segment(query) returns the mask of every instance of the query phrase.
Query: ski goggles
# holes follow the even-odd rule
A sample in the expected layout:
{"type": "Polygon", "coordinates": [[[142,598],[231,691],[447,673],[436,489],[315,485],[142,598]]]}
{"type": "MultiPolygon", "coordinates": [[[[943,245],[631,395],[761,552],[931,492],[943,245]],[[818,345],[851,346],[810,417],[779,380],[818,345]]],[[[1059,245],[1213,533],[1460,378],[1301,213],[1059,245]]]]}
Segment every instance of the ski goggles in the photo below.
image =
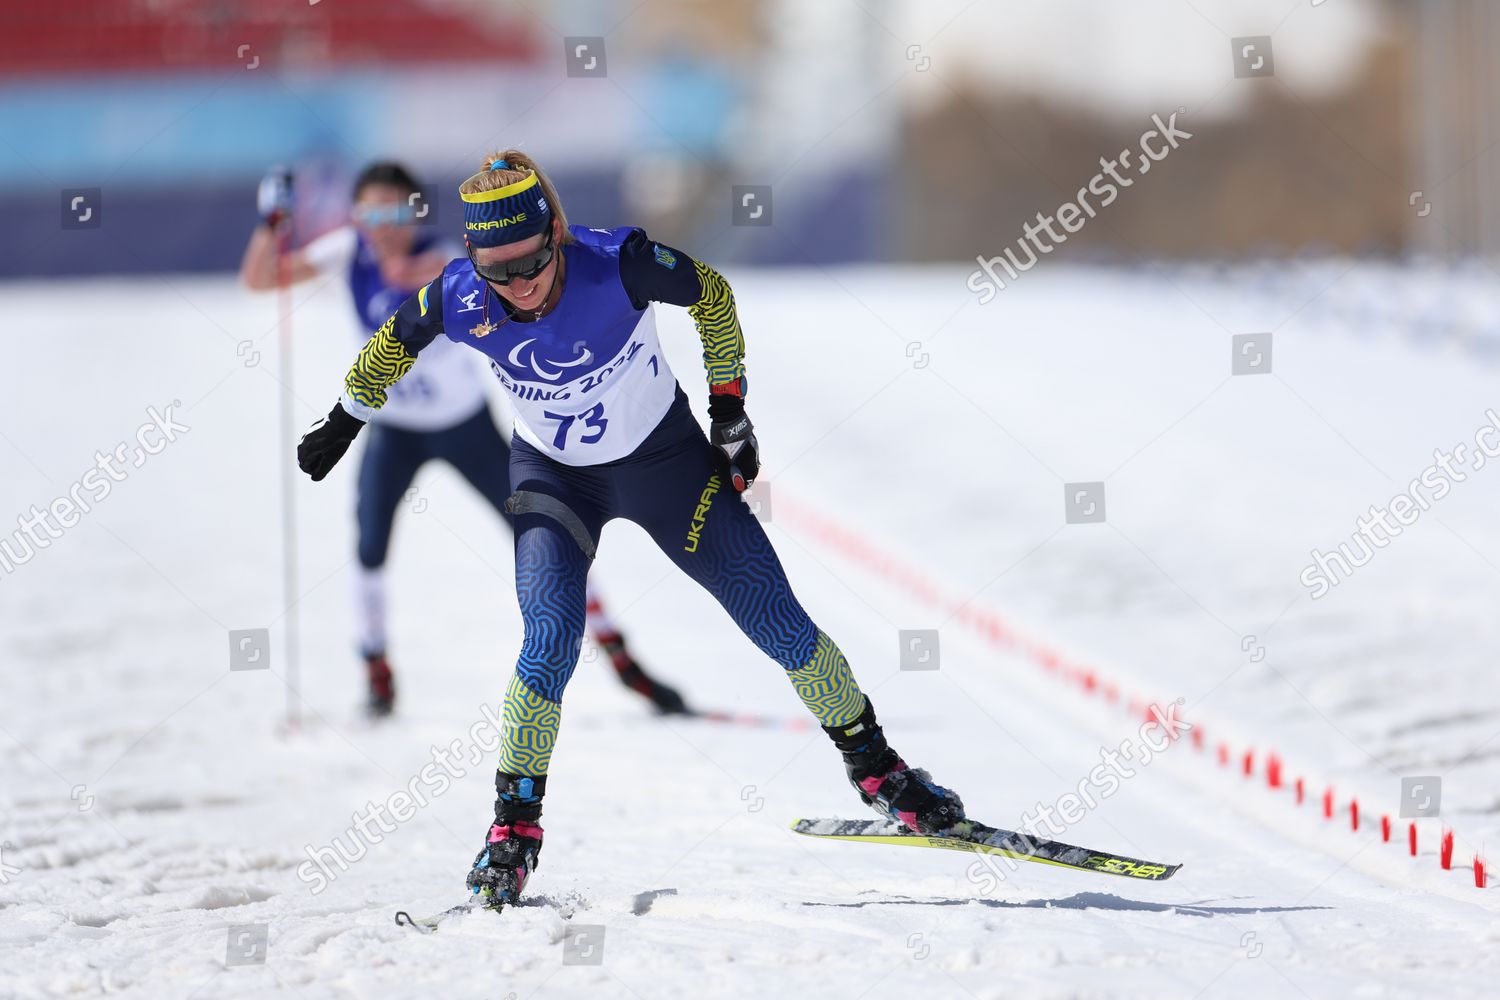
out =
{"type": "Polygon", "coordinates": [[[552,230],[548,229],[543,245],[538,251],[516,259],[487,265],[481,263],[476,259],[473,246],[467,246],[468,256],[475,271],[484,279],[494,284],[505,286],[517,279],[524,280],[534,279],[551,263],[554,256],[554,243],[552,230]]]}
{"type": "Polygon", "coordinates": [[[398,204],[355,206],[351,210],[351,216],[357,224],[368,226],[395,225],[413,222],[416,218],[416,210],[411,204],[398,204]]]}

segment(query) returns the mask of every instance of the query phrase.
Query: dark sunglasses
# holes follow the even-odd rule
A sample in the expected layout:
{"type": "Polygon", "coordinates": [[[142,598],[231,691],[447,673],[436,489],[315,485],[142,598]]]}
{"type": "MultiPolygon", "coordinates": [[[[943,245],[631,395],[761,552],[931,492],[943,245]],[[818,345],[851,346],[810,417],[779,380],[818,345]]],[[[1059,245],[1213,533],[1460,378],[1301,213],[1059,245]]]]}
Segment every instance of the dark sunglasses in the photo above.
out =
{"type": "Polygon", "coordinates": [[[549,229],[546,239],[542,247],[534,253],[520,258],[491,265],[484,265],[477,261],[472,246],[468,247],[468,255],[475,271],[486,280],[498,285],[505,286],[515,279],[530,280],[536,277],[551,263],[554,253],[552,231],[549,229]]]}

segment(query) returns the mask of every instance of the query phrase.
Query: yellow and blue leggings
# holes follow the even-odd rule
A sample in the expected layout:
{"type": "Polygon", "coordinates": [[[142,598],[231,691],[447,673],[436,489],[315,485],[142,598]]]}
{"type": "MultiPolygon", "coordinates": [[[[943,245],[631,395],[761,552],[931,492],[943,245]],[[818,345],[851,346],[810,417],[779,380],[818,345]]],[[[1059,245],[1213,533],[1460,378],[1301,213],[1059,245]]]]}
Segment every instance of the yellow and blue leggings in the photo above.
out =
{"type": "Polygon", "coordinates": [[[559,725],[561,695],[577,663],[585,625],[585,583],[594,548],[605,522],[620,516],[641,526],[680,569],[711,593],[756,646],[785,669],[800,699],[823,726],[845,725],[859,717],[866,701],[837,645],[813,623],[792,592],[783,569],[759,521],[718,474],[716,454],[690,412],[681,390],[664,420],[630,457],[600,466],[565,466],[518,439],[514,442],[510,470],[514,491],[516,587],[525,630],[516,672],[509,684],[502,713],[505,726],[498,769],[507,774],[545,776],[559,725]]]}

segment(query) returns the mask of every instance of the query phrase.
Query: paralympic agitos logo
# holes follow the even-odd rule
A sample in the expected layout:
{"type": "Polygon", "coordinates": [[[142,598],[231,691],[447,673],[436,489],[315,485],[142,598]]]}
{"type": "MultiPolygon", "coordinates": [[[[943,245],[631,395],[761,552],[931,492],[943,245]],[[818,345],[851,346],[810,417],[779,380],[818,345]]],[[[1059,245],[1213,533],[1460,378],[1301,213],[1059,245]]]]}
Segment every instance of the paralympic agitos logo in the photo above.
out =
{"type": "Polygon", "coordinates": [[[573,359],[566,361],[555,361],[539,357],[535,338],[530,338],[516,344],[509,353],[508,360],[514,366],[529,369],[540,378],[554,383],[567,374],[567,370],[588,364],[595,356],[586,346],[578,345],[581,353],[573,359]]]}

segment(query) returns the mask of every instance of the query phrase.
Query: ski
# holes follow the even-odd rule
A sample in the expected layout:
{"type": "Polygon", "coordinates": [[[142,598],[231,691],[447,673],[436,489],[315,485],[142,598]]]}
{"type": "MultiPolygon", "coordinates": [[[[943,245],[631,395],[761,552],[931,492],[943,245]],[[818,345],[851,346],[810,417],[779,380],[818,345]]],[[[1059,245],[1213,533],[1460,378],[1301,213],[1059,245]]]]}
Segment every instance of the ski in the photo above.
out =
{"type": "Polygon", "coordinates": [[[454,906],[431,916],[423,918],[414,918],[406,911],[396,911],[395,921],[398,926],[408,926],[421,933],[434,933],[442,923],[454,917],[462,916],[483,909],[491,909],[498,913],[501,907],[484,907],[477,901],[469,901],[454,906]]]}
{"type": "Polygon", "coordinates": [[[1173,876],[1181,866],[1147,861],[1043,839],[1030,838],[1023,834],[968,821],[958,824],[941,836],[926,836],[912,833],[894,822],[878,820],[798,819],[790,826],[794,832],[815,838],[961,851],[996,855],[1068,868],[1160,882],[1173,876]]]}

